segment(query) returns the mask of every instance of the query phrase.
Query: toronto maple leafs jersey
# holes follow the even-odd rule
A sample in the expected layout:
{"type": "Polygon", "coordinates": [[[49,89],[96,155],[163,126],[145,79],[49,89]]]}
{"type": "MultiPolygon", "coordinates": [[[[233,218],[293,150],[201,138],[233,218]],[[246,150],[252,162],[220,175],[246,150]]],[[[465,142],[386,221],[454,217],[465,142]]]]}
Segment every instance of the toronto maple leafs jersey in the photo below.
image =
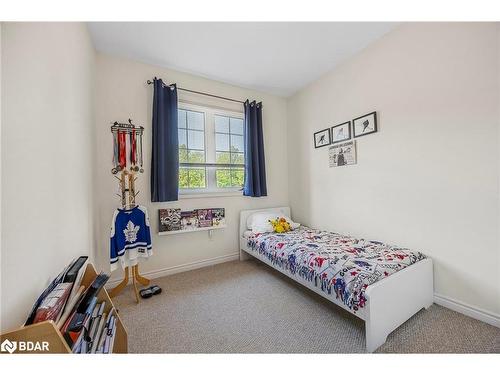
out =
{"type": "Polygon", "coordinates": [[[143,257],[148,257],[152,255],[152,249],[149,219],[147,209],[142,206],[135,206],[134,208],[128,209],[118,209],[114,212],[111,229],[110,244],[110,255],[111,271],[117,270],[118,265],[118,261],[120,261],[122,268],[132,266],[137,264],[138,258],[143,257]]]}

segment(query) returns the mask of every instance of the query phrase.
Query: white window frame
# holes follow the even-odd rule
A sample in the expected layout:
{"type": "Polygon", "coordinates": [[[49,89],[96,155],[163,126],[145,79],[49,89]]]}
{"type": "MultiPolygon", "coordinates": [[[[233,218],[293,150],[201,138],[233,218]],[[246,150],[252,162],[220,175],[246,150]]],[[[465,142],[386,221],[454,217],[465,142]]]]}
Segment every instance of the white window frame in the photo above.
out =
{"type": "MultiPolygon", "coordinates": [[[[244,120],[244,113],[215,107],[201,105],[180,101],[179,100],[178,109],[181,110],[195,111],[204,113],[205,127],[204,125],[205,155],[205,163],[216,163],[216,149],[215,144],[216,140],[215,133],[215,115],[237,118],[244,120]]],[[[206,188],[186,189],[179,188],[179,194],[180,198],[195,198],[211,196],[240,196],[244,193],[241,187],[235,187],[221,188],[216,186],[215,168],[206,168],[206,188]]]]}

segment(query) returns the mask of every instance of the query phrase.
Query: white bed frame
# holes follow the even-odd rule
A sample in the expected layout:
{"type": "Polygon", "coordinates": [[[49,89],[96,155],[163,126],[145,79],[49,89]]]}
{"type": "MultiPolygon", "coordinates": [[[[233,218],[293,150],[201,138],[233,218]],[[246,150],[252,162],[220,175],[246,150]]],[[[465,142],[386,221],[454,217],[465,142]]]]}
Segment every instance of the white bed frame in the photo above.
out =
{"type": "MultiPolygon", "coordinates": [[[[359,309],[355,315],[365,321],[366,339],[366,352],[373,352],[385,342],[388,335],[403,323],[423,308],[429,308],[433,302],[433,267],[431,259],[427,258],[369,286],[366,290],[367,303],[364,308],[359,309]]],[[[342,301],[336,299],[335,294],[328,295],[315,286],[313,282],[309,282],[299,277],[272,265],[268,259],[247,247],[247,241],[243,236],[244,232],[248,230],[246,224],[248,216],[256,212],[274,212],[291,217],[289,207],[278,207],[254,210],[245,210],[240,212],[240,260],[246,260],[253,256],[274,268],[349,312],[354,313],[344,305],[342,301]]]]}

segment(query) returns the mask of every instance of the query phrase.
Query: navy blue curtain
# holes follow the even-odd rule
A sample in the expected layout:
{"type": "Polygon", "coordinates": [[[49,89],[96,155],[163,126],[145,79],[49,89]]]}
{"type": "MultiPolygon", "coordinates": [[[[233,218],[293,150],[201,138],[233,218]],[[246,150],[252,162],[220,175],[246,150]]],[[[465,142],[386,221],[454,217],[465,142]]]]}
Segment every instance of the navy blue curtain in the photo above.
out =
{"type": "Polygon", "coordinates": [[[247,100],[244,104],[244,113],[245,117],[244,122],[245,146],[245,176],[243,194],[246,196],[256,197],[267,196],[266,177],[265,167],[264,144],[262,124],[262,103],[250,102],[247,100]]]}
{"type": "Polygon", "coordinates": [[[151,174],[151,202],[157,202],[174,201],[178,200],[179,159],[178,142],[178,114],[177,89],[175,85],[165,85],[161,79],[154,79],[154,89],[152,123],[152,151],[151,174]]]}

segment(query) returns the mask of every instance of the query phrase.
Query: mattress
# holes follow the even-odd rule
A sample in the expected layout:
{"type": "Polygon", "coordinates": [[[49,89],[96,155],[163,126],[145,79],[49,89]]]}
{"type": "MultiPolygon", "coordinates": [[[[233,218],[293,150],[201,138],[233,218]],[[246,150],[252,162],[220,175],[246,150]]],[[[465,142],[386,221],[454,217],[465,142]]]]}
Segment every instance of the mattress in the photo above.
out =
{"type": "Polygon", "coordinates": [[[246,240],[248,249],[260,257],[266,257],[273,266],[312,283],[324,293],[333,294],[355,313],[366,305],[366,300],[365,290],[371,285],[427,257],[422,253],[376,241],[365,240],[330,232],[315,230],[302,226],[297,229],[286,233],[261,233],[255,234],[248,230],[242,235],[246,240]]]}

